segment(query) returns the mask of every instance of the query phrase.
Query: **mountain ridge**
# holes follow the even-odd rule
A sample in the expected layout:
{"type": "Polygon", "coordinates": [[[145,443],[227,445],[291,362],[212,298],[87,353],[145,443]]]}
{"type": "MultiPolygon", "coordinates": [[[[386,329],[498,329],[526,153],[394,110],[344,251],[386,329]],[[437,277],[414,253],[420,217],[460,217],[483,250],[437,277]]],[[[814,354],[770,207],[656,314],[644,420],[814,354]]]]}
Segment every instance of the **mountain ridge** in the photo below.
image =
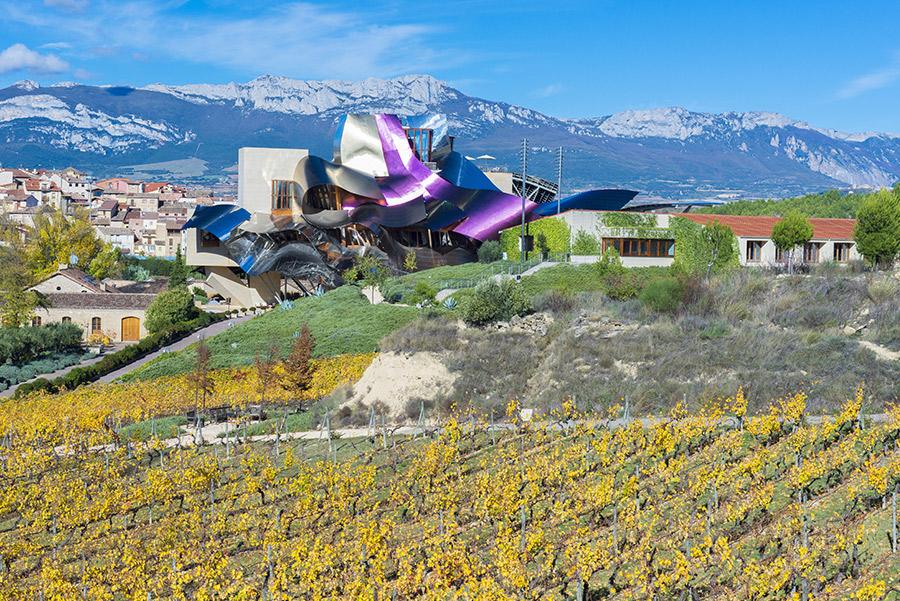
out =
{"type": "Polygon", "coordinates": [[[517,148],[526,135],[533,146],[535,174],[553,177],[553,148],[566,146],[566,186],[574,190],[599,185],[635,187],[652,195],[675,197],[790,195],[835,187],[843,188],[888,186],[900,179],[900,135],[874,132],[848,133],[814,126],[777,113],[761,111],[706,113],[675,107],[623,111],[592,118],[559,118],[527,107],[469,96],[431,75],[408,75],[391,79],[339,80],[301,80],[264,74],[245,83],[168,85],[157,83],[137,88],[118,86],[88,86],[65,82],[44,87],[26,79],[0,91],[0,160],[4,164],[59,160],[106,172],[129,165],[199,158],[209,165],[208,179],[221,175],[223,169],[234,164],[237,147],[248,145],[298,146],[329,155],[333,122],[344,112],[445,113],[460,148],[473,153],[487,152],[498,157],[497,163],[515,170],[517,148]]]}

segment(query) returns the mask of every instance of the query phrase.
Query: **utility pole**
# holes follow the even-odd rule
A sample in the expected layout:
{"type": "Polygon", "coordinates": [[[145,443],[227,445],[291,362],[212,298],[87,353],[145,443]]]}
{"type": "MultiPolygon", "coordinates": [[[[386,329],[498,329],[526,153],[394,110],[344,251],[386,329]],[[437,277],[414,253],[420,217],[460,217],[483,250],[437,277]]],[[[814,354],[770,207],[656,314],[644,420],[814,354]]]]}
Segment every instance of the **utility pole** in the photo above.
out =
{"type": "Polygon", "coordinates": [[[528,142],[527,138],[523,138],[522,143],[522,154],[521,158],[522,164],[522,169],[521,198],[522,203],[521,224],[520,247],[520,257],[521,271],[524,271],[525,256],[526,250],[526,238],[525,240],[526,231],[525,227],[526,221],[526,179],[528,151],[528,142]]]}
{"type": "Polygon", "coordinates": [[[558,184],[557,193],[557,216],[559,216],[561,211],[561,187],[563,164],[563,155],[564,151],[562,146],[558,147],[557,164],[557,186],[558,184]]]}

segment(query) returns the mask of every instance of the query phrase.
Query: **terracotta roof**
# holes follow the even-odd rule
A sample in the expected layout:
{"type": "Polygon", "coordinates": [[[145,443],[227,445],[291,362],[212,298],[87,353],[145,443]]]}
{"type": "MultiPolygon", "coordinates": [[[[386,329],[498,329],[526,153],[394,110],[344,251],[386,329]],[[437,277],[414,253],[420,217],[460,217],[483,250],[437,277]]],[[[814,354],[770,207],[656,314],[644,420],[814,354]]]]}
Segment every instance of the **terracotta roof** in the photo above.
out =
{"type": "Polygon", "coordinates": [[[111,210],[117,207],[118,202],[113,199],[104,201],[99,208],[101,210],[111,210]]]}
{"type": "MultiPolygon", "coordinates": [[[[770,238],[774,225],[780,221],[781,217],[769,216],[747,216],[683,213],[672,215],[674,217],[682,217],[701,224],[717,221],[729,227],[734,232],[736,236],[750,238],[770,238]]],[[[856,220],[852,219],[826,218],[810,218],[809,220],[813,228],[813,239],[852,240],[856,220]]]]}
{"type": "Polygon", "coordinates": [[[156,296],[155,294],[112,292],[106,293],[50,293],[45,295],[53,308],[94,309],[126,309],[145,310],[156,296]]]}
{"type": "Polygon", "coordinates": [[[66,267],[55,272],[51,275],[38,283],[42,283],[57,275],[61,275],[90,290],[100,293],[102,290],[97,280],[81,270],[74,267],[66,267]]]}
{"type": "Polygon", "coordinates": [[[148,182],[150,183],[145,183],[144,188],[145,193],[149,193],[157,191],[161,188],[169,185],[168,182],[148,182]]]}

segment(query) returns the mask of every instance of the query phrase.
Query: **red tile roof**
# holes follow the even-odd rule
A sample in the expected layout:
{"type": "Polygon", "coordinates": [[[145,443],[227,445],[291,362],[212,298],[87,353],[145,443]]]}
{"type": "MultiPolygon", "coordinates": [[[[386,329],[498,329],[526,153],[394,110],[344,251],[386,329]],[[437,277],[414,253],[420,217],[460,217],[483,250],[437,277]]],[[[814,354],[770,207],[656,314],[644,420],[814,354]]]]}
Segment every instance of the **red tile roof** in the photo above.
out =
{"type": "Polygon", "coordinates": [[[170,185],[166,182],[148,182],[150,183],[145,183],[144,188],[145,193],[151,193],[156,191],[165,186],[170,185]]]}
{"type": "MultiPolygon", "coordinates": [[[[736,236],[748,238],[770,238],[774,225],[780,221],[781,217],[767,216],[747,216],[683,213],[672,217],[682,217],[701,224],[717,221],[729,227],[736,236]]],[[[813,239],[852,240],[856,219],[824,218],[810,218],[809,220],[813,228],[813,239]]]]}

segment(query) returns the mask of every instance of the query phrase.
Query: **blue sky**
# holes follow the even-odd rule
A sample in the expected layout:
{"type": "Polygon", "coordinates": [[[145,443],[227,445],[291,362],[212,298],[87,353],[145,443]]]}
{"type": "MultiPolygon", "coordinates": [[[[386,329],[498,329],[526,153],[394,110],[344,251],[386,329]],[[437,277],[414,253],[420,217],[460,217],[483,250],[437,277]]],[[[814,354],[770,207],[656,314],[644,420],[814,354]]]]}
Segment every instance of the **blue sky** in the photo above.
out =
{"type": "Polygon", "coordinates": [[[467,94],[529,106],[553,115],[568,117],[596,116],[629,109],[677,106],[699,111],[770,110],[823,127],[852,131],[900,131],[900,3],[896,1],[648,1],[504,0],[272,2],[222,0],[153,2],[146,0],[0,0],[0,87],[26,77],[46,84],[63,81],[121,85],[242,82],[265,73],[301,78],[355,79],[425,72],[445,80],[467,94]]]}

